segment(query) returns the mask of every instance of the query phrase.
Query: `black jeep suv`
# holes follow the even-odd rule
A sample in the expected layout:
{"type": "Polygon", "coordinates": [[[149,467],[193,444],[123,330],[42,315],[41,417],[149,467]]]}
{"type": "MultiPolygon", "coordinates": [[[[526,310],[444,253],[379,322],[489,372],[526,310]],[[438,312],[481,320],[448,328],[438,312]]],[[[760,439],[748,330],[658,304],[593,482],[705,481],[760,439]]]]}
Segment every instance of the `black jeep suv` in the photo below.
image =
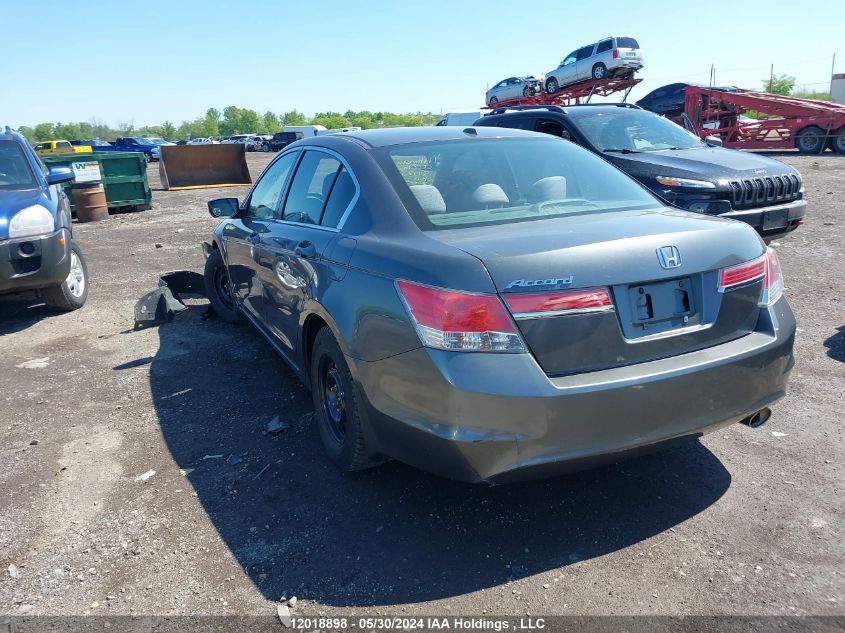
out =
{"type": "Polygon", "coordinates": [[[601,156],[637,180],[666,202],[682,209],[740,220],[752,225],[767,242],[793,230],[803,223],[806,206],[801,174],[791,166],[761,155],[709,145],[668,120],[634,105],[625,103],[569,106],[531,106],[497,109],[476,121],[473,125],[526,129],[560,136],[578,144],[601,156]]]}

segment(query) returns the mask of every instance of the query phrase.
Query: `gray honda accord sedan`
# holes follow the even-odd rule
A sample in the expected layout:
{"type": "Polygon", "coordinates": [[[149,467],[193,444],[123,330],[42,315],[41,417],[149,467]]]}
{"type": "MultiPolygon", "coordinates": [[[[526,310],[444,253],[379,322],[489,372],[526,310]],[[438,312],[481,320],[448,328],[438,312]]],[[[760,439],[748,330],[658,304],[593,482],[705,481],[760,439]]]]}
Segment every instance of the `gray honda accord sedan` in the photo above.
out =
{"type": "Polygon", "coordinates": [[[756,427],[769,417],[769,405],[783,395],[793,362],[794,318],[785,298],[778,258],[747,224],[668,208],[636,182],[600,158],[567,141],[521,130],[437,127],[362,131],[304,139],[288,146],[268,165],[243,202],[230,198],[209,201],[209,212],[221,221],[206,249],[206,289],[215,312],[225,320],[250,320],[312,390],[317,429],[328,456],[344,470],[362,469],[391,457],[438,474],[462,480],[496,482],[555,474],[661,446],[741,421],[756,427]]]}

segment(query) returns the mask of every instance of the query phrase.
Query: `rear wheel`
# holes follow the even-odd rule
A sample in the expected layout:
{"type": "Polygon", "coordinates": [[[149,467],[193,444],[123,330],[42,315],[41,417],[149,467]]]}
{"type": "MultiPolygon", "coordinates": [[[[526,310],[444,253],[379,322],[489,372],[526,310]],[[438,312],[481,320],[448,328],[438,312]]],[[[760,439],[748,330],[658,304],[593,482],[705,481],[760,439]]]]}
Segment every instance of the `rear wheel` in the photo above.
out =
{"type": "Polygon", "coordinates": [[[808,126],[799,131],[796,135],[795,140],[795,147],[803,154],[819,154],[823,151],[825,144],[825,132],[819,126],[808,126]]]}
{"type": "Polygon", "coordinates": [[[239,316],[226,265],[219,250],[213,250],[206,261],[204,272],[204,283],[206,295],[214,311],[218,317],[227,322],[234,323],[239,321],[239,316]]]}
{"type": "Polygon", "coordinates": [[[324,449],[332,461],[344,471],[353,471],[372,467],[378,463],[370,457],[366,446],[364,434],[365,419],[360,396],[342,352],[331,330],[324,326],[318,333],[312,348],[310,373],[315,420],[324,449]]]}
{"type": "Polygon", "coordinates": [[[47,305],[57,310],[70,311],[81,308],[87,299],[88,289],[88,273],[86,263],[81,251],[75,243],[71,241],[70,250],[70,269],[67,277],[60,285],[43,289],[41,293],[43,299],[47,305]]]}
{"type": "Polygon", "coordinates": [[[607,74],[607,68],[605,64],[601,62],[595,63],[592,68],[592,78],[596,80],[601,80],[606,78],[607,74]]]}
{"type": "Polygon", "coordinates": [[[838,154],[845,154],[845,126],[833,132],[828,144],[831,150],[838,154]]]}
{"type": "Polygon", "coordinates": [[[553,77],[546,80],[546,92],[550,94],[556,93],[559,89],[559,85],[557,80],[553,77]]]}

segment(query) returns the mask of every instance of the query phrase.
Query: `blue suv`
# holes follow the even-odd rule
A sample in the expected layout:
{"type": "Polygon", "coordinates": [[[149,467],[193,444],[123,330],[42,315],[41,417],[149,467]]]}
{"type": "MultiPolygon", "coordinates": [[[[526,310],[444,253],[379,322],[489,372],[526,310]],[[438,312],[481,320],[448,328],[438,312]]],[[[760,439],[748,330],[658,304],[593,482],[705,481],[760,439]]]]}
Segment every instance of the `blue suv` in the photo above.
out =
{"type": "Polygon", "coordinates": [[[88,291],[88,274],[84,256],[72,239],[70,206],[60,184],[75,178],[71,169],[64,167],[47,168],[41,161],[21,135],[7,127],[0,135],[0,295],[25,291],[38,291],[45,302],[52,307],[61,310],[74,310],[84,306],[88,291]]]}

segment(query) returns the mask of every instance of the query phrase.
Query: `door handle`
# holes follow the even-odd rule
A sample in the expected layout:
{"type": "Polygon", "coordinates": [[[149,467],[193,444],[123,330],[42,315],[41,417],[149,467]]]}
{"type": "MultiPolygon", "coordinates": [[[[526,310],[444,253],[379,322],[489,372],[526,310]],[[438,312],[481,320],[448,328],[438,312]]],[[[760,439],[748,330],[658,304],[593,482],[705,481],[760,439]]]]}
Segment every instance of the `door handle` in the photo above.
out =
{"type": "Polygon", "coordinates": [[[251,244],[256,244],[260,243],[261,239],[260,233],[254,232],[248,236],[247,239],[251,244]]]}
{"type": "Polygon", "coordinates": [[[306,259],[316,257],[316,249],[313,243],[306,240],[301,242],[295,247],[294,252],[298,255],[306,259]]]}

